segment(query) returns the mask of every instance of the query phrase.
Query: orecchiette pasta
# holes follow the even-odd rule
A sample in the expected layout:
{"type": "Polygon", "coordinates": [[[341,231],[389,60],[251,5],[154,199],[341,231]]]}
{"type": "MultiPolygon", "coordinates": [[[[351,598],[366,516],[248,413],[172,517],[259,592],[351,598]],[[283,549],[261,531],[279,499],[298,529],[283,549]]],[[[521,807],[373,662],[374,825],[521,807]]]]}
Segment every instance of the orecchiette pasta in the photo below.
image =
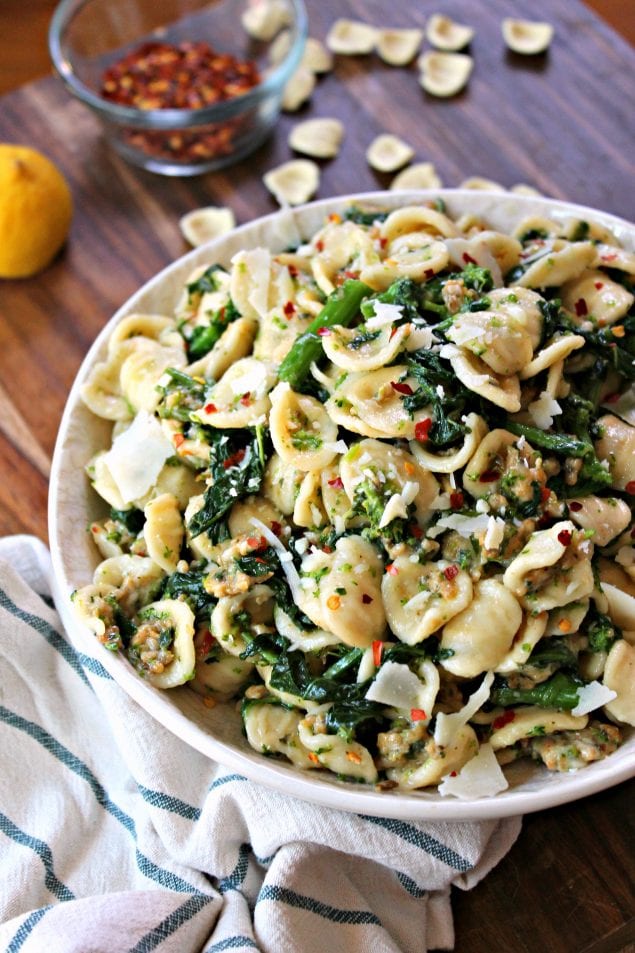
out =
{"type": "MultiPolygon", "coordinates": [[[[570,770],[611,754],[621,742],[624,725],[634,725],[635,566],[632,507],[635,490],[635,431],[631,392],[635,371],[634,257],[606,228],[592,223],[531,216],[506,235],[475,215],[452,218],[441,202],[411,203],[392,210],[350,207],[286,250],[244,247],[226,268],[212,263],[196,268],[166,313],[132,314],[121,320],[83,386],[84,403],[112,426],[112,442],[86,463],[87,475],[106,509],[88,525],[101,559],[91,583],[72,596],[78,617],[109,650],[119,650],[150,684],[161,689],[188,683],[210,705],[228,703],[227,718],[242,716],[247,740],[257,752],[368,784],[412,790],[438,785],[442,796],[494,795],[507,785],[500,766],[525,755],[553,770],[570,770]]],[[[384,42],[371,27],[341,23],[330,45],[384,42]]],[[[297,166],[284,172],[298,188],[297,166]]],[[[281,196],[289,180],[271,184],[281,196]]]]}

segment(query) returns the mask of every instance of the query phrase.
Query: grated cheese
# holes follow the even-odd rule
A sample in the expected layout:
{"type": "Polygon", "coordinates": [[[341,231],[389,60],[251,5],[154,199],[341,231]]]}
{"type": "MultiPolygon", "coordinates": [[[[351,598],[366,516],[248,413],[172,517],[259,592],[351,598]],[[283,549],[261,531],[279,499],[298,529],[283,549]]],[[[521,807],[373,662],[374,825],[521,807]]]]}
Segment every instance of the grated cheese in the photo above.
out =
{"type": "Polygon", "coordinates": [[[367,700],[374,701],[389,706],[409,711],[413,708],[419,708],[425,687],[417,677],[406,664],[387,661],[382,664],[377,675],[365,696],[367,700]]]}
{"type": "Polygon", "coordinates": [[[508,788],[508,783],[498,762],[492,747],[488,742],[481,746],[477,755],[466,763],[456,776],[446,775],[442,780],[437,791],[443,796],[451,795],[460,799],[473,799],[493,796],[508,788]]]}
{"type": "Polygon", "coordinates": [[[571,715],[578,716],[585,715],[607,704],[612,701],[617,697],[617,693],[598,681],[594,680],[578,689],[578,703],[571,711],[571,715]]]}
{"type": "Polygon", "coordinates": [[[391,324],[403,317],[403,306],[399,305],[374,301],[374,316],[367,319],[365,323],[367,328],[374,329],[380,328],[391,324]]]}
{"type": "Polygon", "coordinates": [[[485,549],[490,550],[498,549],[503,541],[505,528],[505,521],[499,517],[490,516],[488,520],[487,530],[485,536],[483,544],[485,549]]]}
{"type": "Polygon", "coordinates": [[[553,417],[562,414],[562,409],[558,402],[554,399],[544,390],[537,400],[529,404],[528,411],[536,426],[545,430],[550,428],[553,424],[553,417]]]}
{"type": "Polygon", "coordinates": [[[164,434],[158,420],[145,411],[140,411],[127,429],[116,437],[111,448],[105,455],[103,460],[126,504],[142,498],[154,485],[166,460],[174,454],[174,447],[164,434]]]}
{"type": "MultiPolygon", "coordinates": [[[[273,533],[271,529],[255,517],[252,517],[251,523],[265,538],[270,545],[275,549],[279,556],[281,567],[286,577],[295,602],[300,605],[304,597],[300,577],[294,565],[292,560],[288,560],[288,552],[277,536],[273,533]]],[[[313,584],[313,580],[309,580],[310,586],[313,584]]]]}
{"type": "Polygon", "coordinates": [[[434,740],[438,746],[446,747],[451,743],[456,734],[484,704],[489,697],[490,688],[494,679],[494,673],[490,670],[485,675],[480,687],[469,697],[467,702],[458,712],[447,714],[441,712],[437,713],[434,740]]]}

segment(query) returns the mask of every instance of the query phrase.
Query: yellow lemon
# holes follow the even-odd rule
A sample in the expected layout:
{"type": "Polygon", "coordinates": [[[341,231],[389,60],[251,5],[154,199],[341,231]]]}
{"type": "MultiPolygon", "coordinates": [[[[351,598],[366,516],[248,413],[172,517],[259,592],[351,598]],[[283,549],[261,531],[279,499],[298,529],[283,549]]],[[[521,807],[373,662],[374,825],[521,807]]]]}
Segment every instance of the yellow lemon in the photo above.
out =
{"type": "Polygon", "coordinates": [[[20,278],[32,276],[45,268],[53,259],[67,238],[72,216],[72,198],[67,182],[54,164],[40,152],[29,147],[0,142],[0,278],[20,278]]]}

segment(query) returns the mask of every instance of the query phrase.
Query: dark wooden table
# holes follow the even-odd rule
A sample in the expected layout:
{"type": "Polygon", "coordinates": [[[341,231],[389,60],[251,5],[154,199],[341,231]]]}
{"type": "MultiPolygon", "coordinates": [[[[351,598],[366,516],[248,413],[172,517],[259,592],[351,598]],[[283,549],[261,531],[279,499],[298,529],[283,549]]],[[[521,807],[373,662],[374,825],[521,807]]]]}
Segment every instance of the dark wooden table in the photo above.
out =
{"type": "MultiPolygon", "coordinates": [[[[337,60],[335,71],[321,80],[310,104],[297,117],[284,115],[274,136],[250,159],[224,172],[186,180],[165,179],[127,166],[105,147],[98,125],[84,108],[70,99],[56,78],[46,77],[0,98],[0,140],[32,144],[46,152],[65,171],[77,206],[69,245],[53,265],[36,279],[0,283],[0,419],[13,436],[0,435],[0,534],[27,532],[46,538],[47,466],[66,395],[86,349],[111,314],[142,283],[185,250],[177,219],[191,208],[209,204],[230,205],[241,223],[275,208],[259,177],[270,167],[291,157],[286,135],[297,118],[335,115],[346,121],[346,140],[338,158],[323,165],[319,197],[386,186],[388,178],[374,174],[364,160],[365,147],[379,131],[401,134],[416,148],[417,160],[433,160],[447,187],[476,174],[510,185],[524,180],[548,194],[635,218],[632,164],[635,56],[628,44],[578,0],[535,0],[530,16],[555,23],[555,40],[548,56],[526,59],[505,52],[498,25],[504,16],[528,13],[511,0],[492,0],[479,4],[455,0],[451,13],[478,30],[471,49],[476,64],[468,89],[450,101],[431,100],[418,86],[415,69],[390,69],[374,57],[337,60]]],[[[519,841],[502,863],[472,893],[455,895],[457,953],[612,953],[635,950],[632,782],[577,803],[526,817],[519,841]]],[[[382,26],[414,25],[436,10],[435,3],[397,0],[389,8],[376,0],[308,0],[312,36],[324,37],[334,16],[345,13],[382,26]]],[[[635,33],[635,3],[593,2],[631,38],[635,33]]],[[[15,58],[0,61],[1,89],[19,74],[15,58]]],[[[50,0],[34,2],[40,26],[46,19],[50,0]]]]}

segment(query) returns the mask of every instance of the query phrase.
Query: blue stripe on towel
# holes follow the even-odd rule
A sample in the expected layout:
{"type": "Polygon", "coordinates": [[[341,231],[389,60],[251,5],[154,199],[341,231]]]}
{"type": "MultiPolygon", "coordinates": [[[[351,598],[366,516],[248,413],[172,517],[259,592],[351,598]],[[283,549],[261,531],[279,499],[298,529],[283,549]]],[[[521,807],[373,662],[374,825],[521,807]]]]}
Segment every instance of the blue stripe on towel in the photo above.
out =
{"type": "Polygon", "coordinates": [[[203,953],[223,953],[223,951],[237,949],[242,947],[246,947],[250,949],[258,949],[257,945],[250,937],[232,936],[213,944],[205,949],[203,953]]]}
{"type": "Polygon", "coordinates": [[[75,671],[86,685],[92,689],[86,675],[74,650],[50,623],[34,614],[24,611],[12,601],[4,591],[0,588],[0,606],[14,616],[27,624],[46,639],[49,644],[56,650],[75,671]]]}
{"type": "Polygon", "coordinates": [[[397,879],[405,890],[412,896],[418,900],[427,895],[427,890],[418,886],[414,880],[402,872],[397,872],[397,879]]]}
{"type": "Polygon", "coordinates": [[[178,815],[188,820],[197,821],[200,819],[201,813],[200,809],[174,796],[150,789],[138,783],[138,788],[144,800],[150,805],[178,815]]]}
{"type": "MultiPolygon", "coordinates": [[[[125,828],[135,841],[137,837],[134,820],[109,798],[104,788],[89,768],[83,762],[40,726],[5,708],[0,705],[0,720],[25,733],[41,745],[63,764],[88,784],[99,804],[125,828]]],[[[198,894],[199,890],[179,876],[157,865],[137,849],[136,856],[138,868],[145,876],[174,891],[198,894]]]]}
{"type": "Polygon", "coordinates": [[[247,874],[249,857],[251,849],[249,844],[245,843],[240,845],[238,852],[238,859],[235,867],[231,874],[221,880],[218,885],[219,892],[223,894],[231,890],[239,890],[243,883],[247,874]]]}
{"type": "Polygon", "coordinates": [[[199,893],[187,899],[183,904],[170,914],[160,923],[139,940],[137,944],[128,953],[150,953],[165,940],[171,936],[184,924],[195,916],[214,899],[199,893]]]}
{"type": "Polygon", "coordinates": [[[364,815],[357,815],[363,820],[382,827],[392,834],[423,850],[432,856],[458,871],[465,872],[472,869],[473,864],[458,854],[454,850],[423,831],[402,821],[364,815]]]}
{"type": "Polygon", "coordinates": [[[74,899],[74,893],[55,875],[54,870],[53,856],[50,847],[43,840],[28,834],[22,830],[4,814],[0,812],[0,830],[8,837],[18,844],[31,850],[39,856],[45,870],[44,882],[48,890],[59,900],[65,901],[74,899]]]}
{"type": "Polygon", "coordinates": [[[37,924],[52,907],[52,904],[38,909],[30,913],[23,922],[6,948],[6,953],[18,953],[26,940],[37,924]]]}
{"type": "Polygon", "coordinates": [[[308,911],[336,923],[359,925],[364,924],[382,925],[376,915],[369,911],[346,910],[334,907],[286,888],[275,885],[265,885],[260,892],[256,903],[269,900],[284,903],[290,906],[308,911]]]}
{"type": "Polygon", "coordinates": [[[233,782],[238,781],[242,782],[247,781],[247,778],[241,775],[237,774],[232,774],[230,775],[223,776],[213,781],[209,788],[209,793],[225,784],[233,782]]]}

